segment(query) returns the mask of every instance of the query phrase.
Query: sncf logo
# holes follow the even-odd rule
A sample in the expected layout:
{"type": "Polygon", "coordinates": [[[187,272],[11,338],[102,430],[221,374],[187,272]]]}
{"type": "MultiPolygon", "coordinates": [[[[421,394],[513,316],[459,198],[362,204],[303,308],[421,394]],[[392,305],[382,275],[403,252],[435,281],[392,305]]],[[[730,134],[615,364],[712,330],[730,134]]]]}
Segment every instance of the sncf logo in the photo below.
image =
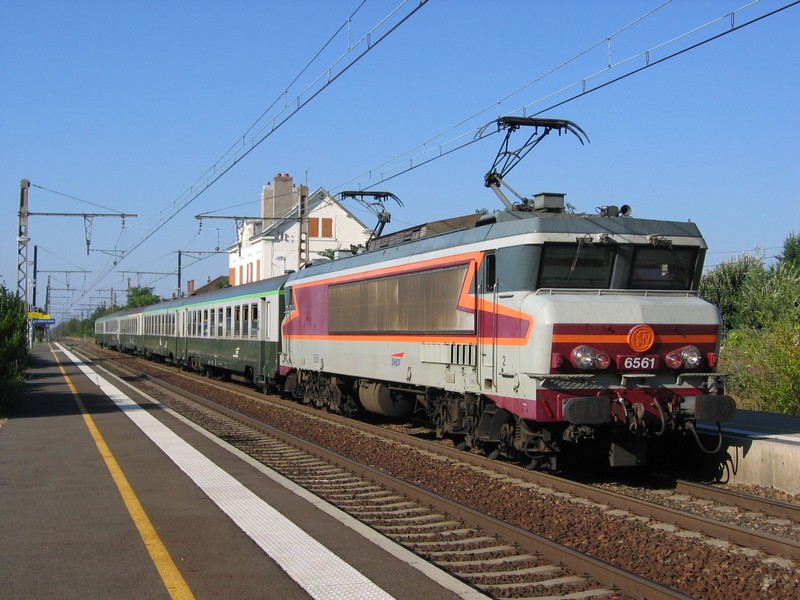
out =
{"type": "Polygon", "coordinates": [[[394,367],[399,367],[401,363],[401,361],[404,356],[404,352],[394,354],[390,356],[391,360],[391,366],[394,367]]]}

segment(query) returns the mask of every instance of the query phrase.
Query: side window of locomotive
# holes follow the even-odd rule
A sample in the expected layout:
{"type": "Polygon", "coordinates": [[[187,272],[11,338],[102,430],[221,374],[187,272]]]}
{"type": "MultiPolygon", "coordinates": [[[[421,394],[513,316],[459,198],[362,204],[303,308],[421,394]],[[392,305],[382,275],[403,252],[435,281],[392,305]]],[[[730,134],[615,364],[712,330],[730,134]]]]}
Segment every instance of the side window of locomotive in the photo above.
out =
{"type": "Polygon", "coordinates": [[[676,290],[689,290],[693,280],[694,268],[697,258],[697,248],[691,248],[651,247],[635,247],[631,275],[630,288],[635,289],[676,290]]]}
{"type": "Polygon", "coordinates": [[[544,288],[607,289],[610,284],[615,254],[615,248],[607,245],[587,244],[545,244],[542,251],[537,288],[544,288]]]}
{"type": "Polygon", "coordinates": [[[492,253],[493,254],[486,254],[484,261],[484,290],[487,292],[494,292],[497,279],[496,268],[496,255],[492,253]]]}

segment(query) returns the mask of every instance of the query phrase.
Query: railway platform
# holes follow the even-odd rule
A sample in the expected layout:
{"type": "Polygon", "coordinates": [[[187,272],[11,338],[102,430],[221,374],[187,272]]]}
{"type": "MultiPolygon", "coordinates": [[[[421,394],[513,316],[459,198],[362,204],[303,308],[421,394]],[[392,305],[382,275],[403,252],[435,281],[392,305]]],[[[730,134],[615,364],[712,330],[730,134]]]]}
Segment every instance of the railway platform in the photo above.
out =
{"type": "MultiPolygon", "coordinates": [[[[722,480],[732,483],[776,488],[790,494],[800,494],[800,417],[789,415],[738,410],[733,419],[722,426],[727,457],[720,476],[722,480]]],[[[711,428],[706,425],[704,431],[710,434],[711,428]]]]}
{"type": "Polygon", "coordinates": [[[0,427],[0,548],[3,576],[0,583],[0,598],[238,598],[324,599],[355,598],[483,598],[480,593],[424,562],[246,457],[107,375],[100,375],[55,343],[35,348],[31,376],[9,420],[0,427]]]}

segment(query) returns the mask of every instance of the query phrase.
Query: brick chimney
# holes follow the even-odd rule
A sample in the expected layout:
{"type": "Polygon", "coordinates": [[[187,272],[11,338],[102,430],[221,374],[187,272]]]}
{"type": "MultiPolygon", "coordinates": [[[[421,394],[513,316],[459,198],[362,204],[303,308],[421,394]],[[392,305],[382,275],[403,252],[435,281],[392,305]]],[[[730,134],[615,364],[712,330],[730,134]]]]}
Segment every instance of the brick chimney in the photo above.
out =
{"type": "MultiPolygon", "coordinates": [[[[263,187],[262,196],[262,212],[261,216],[265,218],[280,218],[285,216],[295,203],[295,196],[293,193],[293,179],[288,173],[282,174],[279,173],[275,175],[272,185],[268,184],[263,187]]],[[[271,226],[275,221],[265,221],[265,226],[271,226]]]]}
{"type": "Polygon", "coordinates": [[[187,295],[191,295],[194,291],[195,287],[195,283],[193,279],[187,281],[187,295]]]}

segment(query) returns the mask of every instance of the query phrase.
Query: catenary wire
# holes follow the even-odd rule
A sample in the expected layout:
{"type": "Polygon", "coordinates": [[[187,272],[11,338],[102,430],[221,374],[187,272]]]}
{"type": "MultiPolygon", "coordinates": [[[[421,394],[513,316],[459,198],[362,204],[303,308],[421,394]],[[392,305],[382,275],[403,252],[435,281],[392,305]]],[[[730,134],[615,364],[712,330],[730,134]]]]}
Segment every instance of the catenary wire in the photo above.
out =
{"type": "MultiPolygon", "coordinates": [[[[649,60],[649,54],[653,49],[662,47],[721,20],[755,4],[752,2],[721,17],[665,42],[586,77],[506,114],[521,113],[525,116],[537,116],[606,87],[714,41],[800,4],[800,0],[792,2],[738,25],[733,25],[726,30],[653,61],[648,60],[646,64],[593,87],[583,87],[589,79],[616,66],[624,64],[637,57],[646,56],[649,60]],[[581,91],[567,98],[532,113],[527,113],[530,107],[577,86],[581,86],[581,91]]],[[[431,149],[427,148],[426,143],[416,146],[411,150],[362,174],[367,176],[366,180],[359,181],[355,187],[359,189],[370,189],[452,153],[497,133],[496,130],[483,129],[483,125],[454,137],[431,149]],[[446,150],[444,148],[468,137],[471,139],[446,150]],[[423,160],[418,160],[434,151],[438,153],[423,160]],[[409,153],[421,148],[423,151],[409,157],[409,153]],[[384,171],[378,170],[389,164],[393,165],[384,171]],[[376,172],[380,175],[379,179],[373,182],[377,177],[376,172]],[[393,173],[387,176],[386,172],[393,173]]],[[[351,186],[353,182],[358,181],[358,176],[345,182],[333,190],[340,190],[351,186]]]]}
{"type": "Polygon", "coordinates": [[[367,40],[367,47],[351,60],[334,73],[328,68],[328,80],[301,102],[299,94],[294,108],[281,120],[273,124],[271,129],[265,133],[263,128],[257,132],[258,138],[251,138],[250,145],[242,154],[235,155],[227,165],[216,171],[196,190],[194,185],[177,199],[172,202],[172,209],[155,224],[122,255],[114,266],[105,268],[88,289],[93,289],[123,260],[174,218],[178,214],[248,155],[286,122],[338,79],[353,66],[421,9],[429,0],[417,0],[417,5],[390,27],[375,40],[370,39],[371,33],[375,31],[410,0],[403,0],[400,5],[393,10],[361,40],[347,51],[334,65],[338,64],[364,40],[367,40]]]}

